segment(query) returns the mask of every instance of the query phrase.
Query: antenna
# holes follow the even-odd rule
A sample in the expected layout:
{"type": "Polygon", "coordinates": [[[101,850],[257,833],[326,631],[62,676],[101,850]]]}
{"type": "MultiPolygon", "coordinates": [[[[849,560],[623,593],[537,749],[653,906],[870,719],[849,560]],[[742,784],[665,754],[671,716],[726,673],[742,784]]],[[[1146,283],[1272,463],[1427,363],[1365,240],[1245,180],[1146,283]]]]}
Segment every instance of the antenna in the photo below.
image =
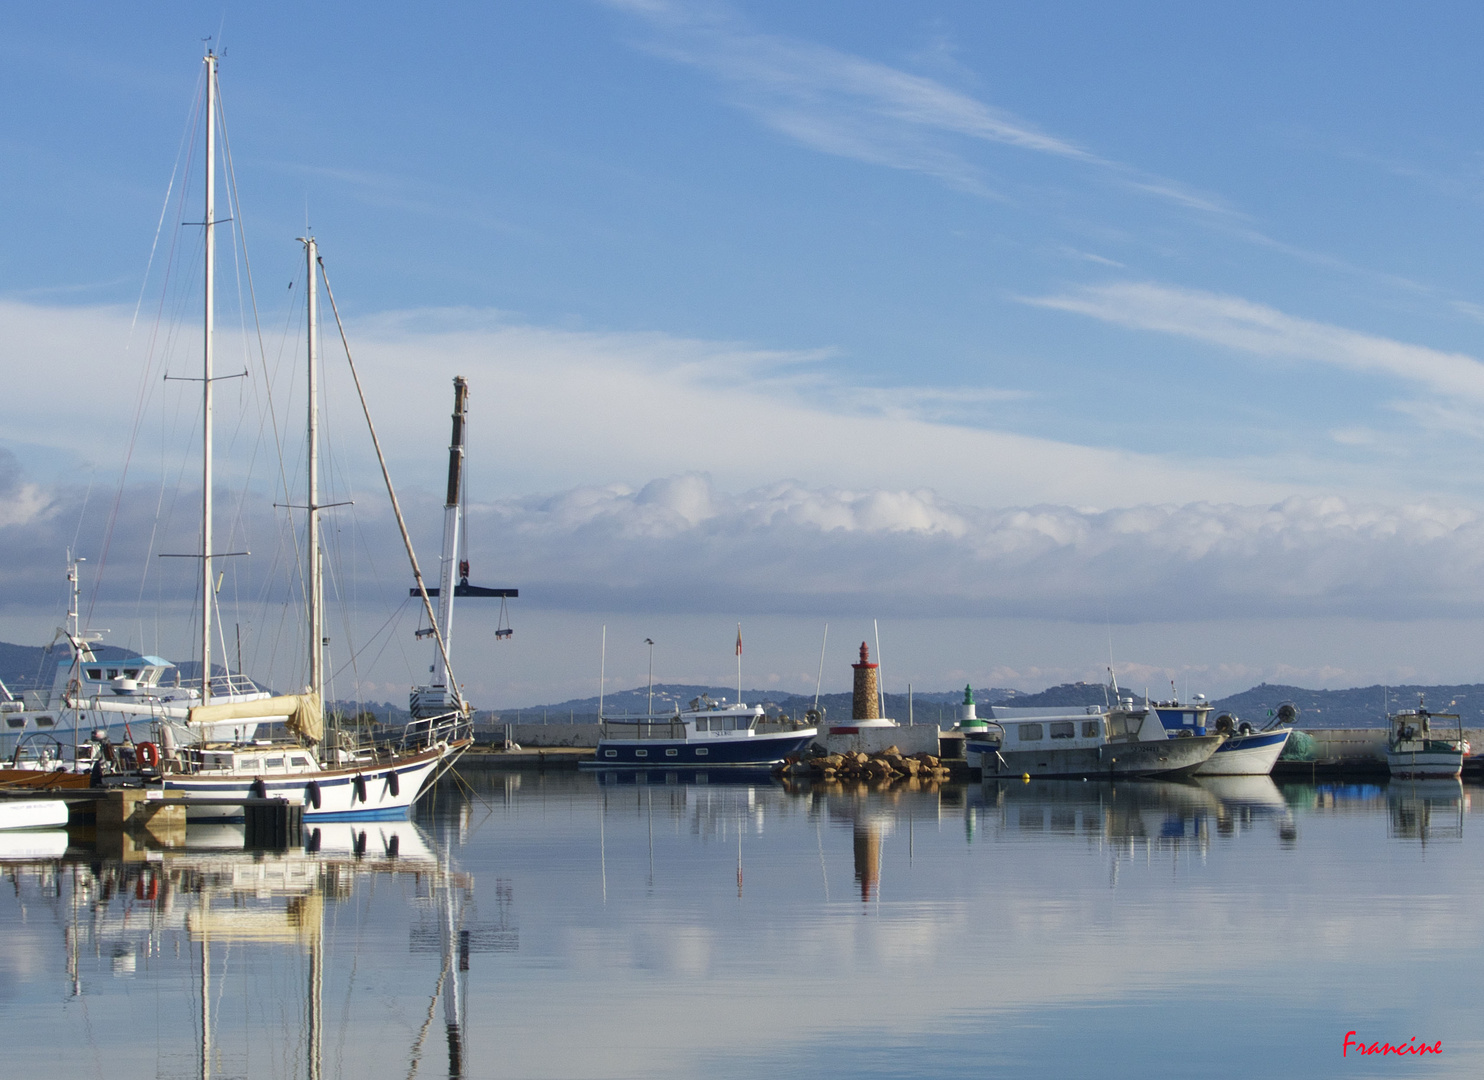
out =
{"type": "Polygon", "coordinates": [[[879,626],[877,620],[873,618],[873,629],[875,637],[878,677],[878,715],[885,717],[886,711],[884,703],[884,673],[879,638],[879,626]]]}
{"type": "Polygon", "coordinates": [[[822,673],[825,656],[825,650],[827,642],[828,630],[828,623],[825,622],[821,650],[819,669],[816,685],[816,692],[814,700],[814,708],[817,714],[819,704],[820,691],[822,683],[822,673]]]}

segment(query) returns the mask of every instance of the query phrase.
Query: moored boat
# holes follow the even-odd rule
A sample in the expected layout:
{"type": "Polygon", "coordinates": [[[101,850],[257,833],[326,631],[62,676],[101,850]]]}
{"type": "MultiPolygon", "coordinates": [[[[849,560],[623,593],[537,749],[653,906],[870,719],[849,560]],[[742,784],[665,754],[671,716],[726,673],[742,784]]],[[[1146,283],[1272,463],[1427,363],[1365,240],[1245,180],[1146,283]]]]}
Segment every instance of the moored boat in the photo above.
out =
{"type": "Polygon", "coordinates": [[[1033,777],[1177,777],[1194,773],[1226,741],[1223,735],[1192,735],[1169,738],[1158,714],[1151,709],[1135,707],[1127,700],[1112,708],[1090,706],[1081,711],[993,707],[993,720],[986,733],[967,736],[965,750],[970,766],[978,765],[984,778],[1021,775],[1033,777]]]}
{"type": "Polygon", "coordinates": [[[1290,703],[1280,706],[1275,717],[1266,726],[1259,728],[1228,713],[1219,714],[1213,726],[1207,723],[1213,708],[1199,693],[1192,701],[1181,701],[1176,695],[1169,700],[1148,703],[1148,707],[1157,715],[1169,738],[1205,736],[1212,732],[1226,737],[1213,754],[1195,770],[1194,776],[1269,775],[1288,741],[1297,712],[1290,703]]]}
{"type": "Polygon", "coordinates": [[[688,709],[662,716],[603,717],[596,757],[580,764],[588,768],[697,766],[702,767],[737,766],[768,766],[782,761],[790,755],[803,752],[814,739],[818,729],[809,727],[771,732],[758,731],[757,724],[765,715],[760,705],[716,703],[705,697],[692,700],[688,709]]]}
{"type": "Polygon", "coordinates": [[[1430,712],[1420,701],[1417,709],[1400,711],[1387,716],[1390,727],[1387,746],[1387,762],[1392,777],[1406,779],[1445,779],[1461,777],[1463,760],[1471,748],[1464,737],[1460,714],[1430,712]],[[1458,738],[1447,737],[1432,729],[1435,720],[1458,721],[1458,738]]]}
{"type": "Polygon", "coordinates": [[[53,829],[66,826],[68,819],[68,805],[61,799],[7,799],[0,800],[0,830],[53,829]]]}

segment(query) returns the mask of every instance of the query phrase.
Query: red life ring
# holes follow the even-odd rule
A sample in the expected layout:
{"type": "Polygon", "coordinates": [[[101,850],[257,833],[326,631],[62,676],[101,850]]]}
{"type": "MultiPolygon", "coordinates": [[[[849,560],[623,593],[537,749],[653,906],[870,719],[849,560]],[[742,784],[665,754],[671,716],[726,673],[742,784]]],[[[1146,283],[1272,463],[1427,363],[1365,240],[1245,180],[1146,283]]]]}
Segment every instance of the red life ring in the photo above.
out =
{"type": "Polygon", "coordinates": [[[140,767],[153,769],[158,766],[160,758],[158,745],[152,742],[143,742],[136,745],[135,749],[136,761],[140,767]]]}

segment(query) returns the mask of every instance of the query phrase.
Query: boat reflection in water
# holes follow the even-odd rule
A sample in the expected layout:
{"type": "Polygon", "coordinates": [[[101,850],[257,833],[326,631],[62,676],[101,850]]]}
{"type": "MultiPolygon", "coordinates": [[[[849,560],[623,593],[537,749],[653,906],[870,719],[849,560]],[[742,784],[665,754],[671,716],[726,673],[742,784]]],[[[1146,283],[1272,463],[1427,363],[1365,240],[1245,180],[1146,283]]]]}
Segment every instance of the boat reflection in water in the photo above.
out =
{"type": "Polygon", "coordinates": [[[1465,816],[1471,805],[1469,794],[1458,778],[1433,780],[1393,780],[1386,788],[1388,815],[1388,836],[1393,839],[1418,840],[1424,845],[1437,840],[1458,841],[1462,839],[1465,816]]]}
{"type": "Polygon", "coordinates": [[[1214,833],[1225,838],[1240,835],[1265,822],[1275,825],[1279,839],[1285,844],[1295,843],[1297,835],[1289,805],[1271,778],[1259,776],[1201,778],[1188,782],[1146,780],[1115,783],[1065,780],[986,780],[980,823],[990,825],[1002,839],[1018,834],[1059,835],[1123,847],[1130,856],[1138,849],[1205,852],[1214,833]]]}
{"type": "MultiPolygon", "coordinates": [[[[404,821],[306,826],[304,844],[279,851],[244,851],[241,825],[211,824],[189,827],[185,847],[149,852],[145,859],[99,860],[86,850],[67,850],[67,833],[35,833],[25,837],[35,850],[0,849],[0,864],[19,895],[33,893],[32,903],[50,902],[64,930],[71,998],[110,998],[108,979],[100,985],[88,961],[107,956],[112,978],[132,977],[138,969],[178,963],[188,947],[195,1012],[169,1025],[169,1042],[196,1034],[194,1073],[200,1078],[250,1074],[271,1056],[279,1067],[315,1080],[326,1074],[326,1048],[330,1047],[329,1075],[342,1073],[350,1016],[334,1009],[335,1042],[326,1043],[325,986],[341,990],[339,974],[329,976],[326,942],[339,942],[334,960],[342,971],[349,958],[353,983],[355,960],[344,955],[344,934],[334,935],[334,923],[343,908],[355,924],[376,892],[398,878],[411,892],[410,952],[439,954],[442,963],[409,964],[407,976],[426,978],[432,994],[426,1012],[430,1022],[441,999],[450,1077],[464,1076],[465,986],[471,951],[500,946],[499,935],[472,923],[473,877],[453,868],[418,825],[404,821]],[[242,1010],[262,1005],[257,999],[235,1000],[246,974],[253,994],[261,984],[277,990],[274,1008],[288,1018],[297,1006],[299,1029],[281,1032],[282,1047],[302,1047],[299,1067],[245,1035],[242,1010]],[[280,979],[285,956],[304,982],[285,988],[280,979]]],[[[411,1046],[412,1071],[425,1054],[426,1023],[411,1046]]],[[[102,1011],[109,1002],[96,999],[90,1009],[102,1011]]]]}

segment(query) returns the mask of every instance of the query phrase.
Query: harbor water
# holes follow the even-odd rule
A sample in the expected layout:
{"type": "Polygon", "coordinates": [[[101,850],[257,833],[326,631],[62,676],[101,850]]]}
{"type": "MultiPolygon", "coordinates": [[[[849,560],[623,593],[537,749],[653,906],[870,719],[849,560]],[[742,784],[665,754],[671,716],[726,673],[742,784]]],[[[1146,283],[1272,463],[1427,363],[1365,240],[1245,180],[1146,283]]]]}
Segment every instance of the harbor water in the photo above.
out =
{"type": "Polygon", "coordinates": [[[7,1075],[102,1078],[307,1077],[1182,1077],[1477,1076],[1483,1071],[1484,833],[1479,789],[1454,782],[1277,785],[1263,777],[1192,783],[999,782],[875,790],[785,784],[766,776],[469,771],[422,802],[410,821],[307,827],[304,847],[245,852],[240,826],[191,827],[184,846],[103,855],[79,832],[0,836],[0,998],[6,1020],[7,1075]],[[1438,1047],[1429,1055],[1362,1054],[1372,1043],[1438,1047]]]}

